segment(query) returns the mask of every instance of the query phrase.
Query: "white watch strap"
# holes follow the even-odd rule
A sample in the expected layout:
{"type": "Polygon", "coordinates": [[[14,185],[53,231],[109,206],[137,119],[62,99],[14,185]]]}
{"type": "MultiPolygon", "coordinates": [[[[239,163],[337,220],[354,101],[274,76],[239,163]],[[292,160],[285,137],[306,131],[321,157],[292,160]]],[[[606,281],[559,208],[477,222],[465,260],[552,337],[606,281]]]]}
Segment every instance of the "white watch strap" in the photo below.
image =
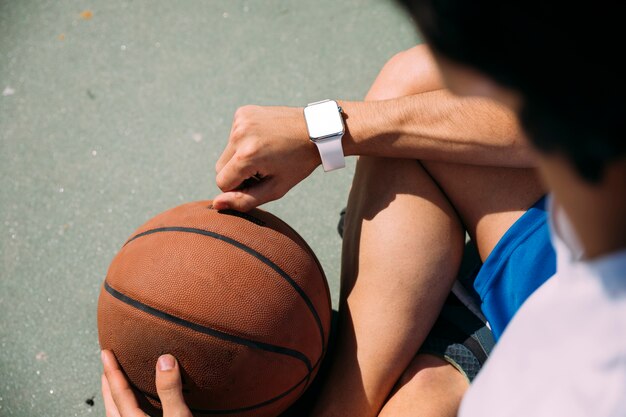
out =
{"type": "Polygon", "coordinates": [[[320,154],[324,171],[327,172],[345,167],[345,160],[342,145],[342,135],[333,137],[318,141],[315,142],[320,154]]]}

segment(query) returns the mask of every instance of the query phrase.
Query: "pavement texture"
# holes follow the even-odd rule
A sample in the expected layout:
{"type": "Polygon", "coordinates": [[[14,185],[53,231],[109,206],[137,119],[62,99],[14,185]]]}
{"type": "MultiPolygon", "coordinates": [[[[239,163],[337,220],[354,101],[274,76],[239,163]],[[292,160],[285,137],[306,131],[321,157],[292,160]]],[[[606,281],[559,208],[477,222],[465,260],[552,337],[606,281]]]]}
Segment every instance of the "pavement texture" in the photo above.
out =
{"type": "MultiPolygon", "coordinates": [[[[214,182],[214,165],[226,142],[234,110],[244,104],[300,105],[326,98],[360,99],[384,63],[392,55],[419,42],[408,18],[391,0],[281,0],[87,1],[60,0],[56,1],[0,1],[0,416],[64,416],[105,415],[100,394],[100,368],[96,321],[96,302],[109,262],[132,231],[154,215],[183,202],[211,198],[218,192],[214,182]]],[[[336,231],[339,210],[344,207],[355,163],[351,160],[347,169],[325,175],[320,169],[281,200],[264,207],[290,223],[310,244],[322,262],[337,302],[341,242],[336,231]]]]}

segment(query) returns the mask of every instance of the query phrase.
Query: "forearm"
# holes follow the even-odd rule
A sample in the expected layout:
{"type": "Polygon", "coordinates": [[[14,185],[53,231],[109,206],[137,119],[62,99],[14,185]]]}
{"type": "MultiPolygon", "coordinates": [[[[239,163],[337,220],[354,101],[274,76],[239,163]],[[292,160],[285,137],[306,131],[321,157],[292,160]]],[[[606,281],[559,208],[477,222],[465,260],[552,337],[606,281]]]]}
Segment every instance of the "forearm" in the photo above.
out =
{"type": "Polygon", "coordinates": [[[460,98],[445,90],[437,90],[409,96],[380,101],[354,102],[339,102],[346,115],[347,131],[343,141],[345,155],[363,155],[438,161],[477,165],[519,167],[531,167],[535,164],[533,154],[522,135],[514,115],[495,102],[480,98],[460,98]]]}
{"type": "MultiPolygon", "coordinates": [[[[533,155],[522,136],[515,117],[495,102],[477,98],[459,98],[444,90],[439,72],[427,48],[422,45],[396,55],[385,65],[368,94],[365,102],[339,102],[345,111],[347,130],[343,142],[345,154],[373,156],[501,167],[534,167],[533,155]]],[[[228,144],[216,164],[216,183],[224,193],[214,199],[215,207],[236,209],[244,211],[281,197],[296,184],[308,176],[321,162],[319,153],[308,137],[302,108],[245,106],[236,111],[228,144]],[[239,188],[252,175],[264,179],[253,187],[239,188]]]]}

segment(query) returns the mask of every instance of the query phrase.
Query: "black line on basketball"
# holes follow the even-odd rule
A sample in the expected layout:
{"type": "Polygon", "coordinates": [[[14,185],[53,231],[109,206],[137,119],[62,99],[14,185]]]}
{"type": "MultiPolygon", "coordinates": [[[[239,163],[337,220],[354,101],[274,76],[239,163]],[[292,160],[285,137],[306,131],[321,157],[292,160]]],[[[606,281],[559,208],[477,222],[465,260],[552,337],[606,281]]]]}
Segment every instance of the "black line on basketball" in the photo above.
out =
{"type": "Polygon", "coordinates": [[[260,253],[242,243],[221,234],[201,229],[185,227],[171,226],[173,227],[164,227],[148,230],[138,234],[128,240],[124,246],[141,237],[152,234],[163,232],[184,232],[197,234],[214,238],[234,246],[253,256],[272,269],[276,272],[286,281],[291,285],[304,301],[314,318],[318,327],[322,344],[322,352],[324,352],[325,341],[324,332],[321,320],[308,296],[304,291],[288,274],[266,257],[260,253]]]}
{"type": "Polygon", "coordinates": [[[296,350],[266,343],[247,339],[194,323],[144,304],[118,291],[110,286],[105,280],[104,287],[107,292],[115,298],[131,306],[154,316],[201,333],[233,343],[274,353],[289,356],[302,361],[306,367],[309,374],[313,370],[310,361],[306,355],[296,350]]]}

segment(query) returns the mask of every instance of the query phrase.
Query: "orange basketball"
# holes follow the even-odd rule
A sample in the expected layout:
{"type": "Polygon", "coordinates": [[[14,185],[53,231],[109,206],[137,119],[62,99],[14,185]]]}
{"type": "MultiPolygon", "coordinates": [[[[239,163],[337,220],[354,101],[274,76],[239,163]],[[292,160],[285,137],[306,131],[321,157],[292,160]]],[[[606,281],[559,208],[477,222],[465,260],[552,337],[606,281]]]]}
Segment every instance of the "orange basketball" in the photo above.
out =
{"type": "Polygon", "coordinates": [[[133,386],[146,398],[139,398],[150,407],[160,408],[154,381],[156,361],[161,354],[171,353],[178,359],[183,375],[185,400],[195,415],[276,416],[294,402],[311,383],[318,370],[326,349],[330,327],[331,307],[328,286],[320,264],[304,240],[288,225],[270,213],[257,209],[244,213],[214,210],[210,201],[201,201],[182,205],[158,215],[139,228],[127,241],[111,263],[99,297],[98,312],[99,341],[102,348],[112,350],[133,386]]]}

